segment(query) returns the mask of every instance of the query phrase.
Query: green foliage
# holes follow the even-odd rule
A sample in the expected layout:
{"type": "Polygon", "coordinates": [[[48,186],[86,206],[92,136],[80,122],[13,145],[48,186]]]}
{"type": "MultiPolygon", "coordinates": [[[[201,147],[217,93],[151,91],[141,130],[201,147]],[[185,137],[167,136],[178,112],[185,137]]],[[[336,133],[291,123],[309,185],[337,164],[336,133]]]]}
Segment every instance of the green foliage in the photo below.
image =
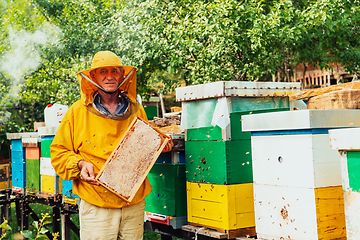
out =
{"type": "MultiPolygon", "coordinates": [[[[170,74],[178,74],[189,84],[195,84],[223,80],[270,80],[272,74],[278,73],[282,81],[288,81],[293,73],[295,66],[301,63],[318,65],[322,68],[331,68],[331,62],[341,62],[349,72],[359,71],[359,31],[360,5],[358,0],[294,1],[289,0],[269,1],[247,0],[240,1],[234,0],[225,1],[183,0],[135,0],[124,3],[124,7],[117,15],[119,27],[127,30],[119,38],[119,44],[132,63],[138,63],[141,69],[145,70],[151,67],[170,74]]],[[[163,79],[165,88],[171,89],[174,83],[168,79],[163,79]]]]}
{"type": "Polygon", "coordinates": [[[325,0],[304,1],[283,0],[269,1],[247,0],[208,1],[204,0],[136,0],[127,1],[99,0],[24,0],[16,1],[6,0],[0,2],[0,32],[0,118],[5,130],[10,132],[31,131],[34,121],[44,121],[43,110],[47,104],[57,102],[68,106],[80,98],[80,90],[76,73],[89,67],[91,59],[95,53],[101,50],[111,50],[121,56],[124,64],[138,67],[138,92],[142,95],[148,94],[155,89],[156,92],[169,93],[182,84],[196,84],[222,80],[267,81],[274,75],[287,82],[293,74],[296,66],[301,63],[305,68],[312,63],[323,68],[331,68],[333,62],[339,62],[349,71],[359,73],[360,51],[360,0],[325,0]]]}

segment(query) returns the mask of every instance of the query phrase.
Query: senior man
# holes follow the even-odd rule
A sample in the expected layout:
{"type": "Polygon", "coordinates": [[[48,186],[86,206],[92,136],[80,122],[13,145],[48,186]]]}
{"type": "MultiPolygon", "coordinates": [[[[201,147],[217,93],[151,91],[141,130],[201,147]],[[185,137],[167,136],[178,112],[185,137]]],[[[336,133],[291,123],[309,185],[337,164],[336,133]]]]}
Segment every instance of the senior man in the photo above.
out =
{"type": "MultiPolygon", "coordinates": [[[[65,115],[50,148],[52,165],[59,176],[66,180],[73,180],[73,192],[81,198],[79,211],[80,221],[80,236],[81,240],[96,239],[114,239],[135,240],[143,238],[143,230],[145,198],[151,191],[151,186],[147,177],[144,181],[130,204],[128,204],[120,198],[97,183],[95,177],[102,167],[136,116],[147,119],[144,109],[137,101],[136,86],[136,67],[123,66],[118,56],[109,51],[101,51],[94,55],[91,68],[78,73],[81,90],[81,99],[73,104],[65,115]]],[[[163,151],[170,151],[173,143],[170,142],[163,151]]]]}

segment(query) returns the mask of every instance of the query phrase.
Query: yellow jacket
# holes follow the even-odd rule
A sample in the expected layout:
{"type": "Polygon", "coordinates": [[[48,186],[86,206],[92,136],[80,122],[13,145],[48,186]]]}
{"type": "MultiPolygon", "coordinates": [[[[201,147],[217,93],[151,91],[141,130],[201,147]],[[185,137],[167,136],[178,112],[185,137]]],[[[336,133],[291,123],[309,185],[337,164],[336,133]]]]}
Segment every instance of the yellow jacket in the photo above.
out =
{"type": "MultiPolygon", "coordinates": [[[[79,75],[80,84],[82,89],[82,98],[71,106],[65,115],[60,125],[50,148],[52,165],[57,173],[62,179],[69,180],[73,180],[73,192],[82,199],[96,206],[110,208],[121,208],[126,206],[126,202],[114,194],[103,187],[89,184],[80,180],[79,177],[80,171],[77,165],[80,160],[84,160],[93,164],[95,173],[98,173],[120,140],[135,117],[135,115],[147,120],[146,113],[141,105],[136,112],[126,119],[118,120],[106,118],[93,113],[97,111],[91,106],[93,93],[98,89],[95,87],[89,87],[88,83],[79,75]]],[[[148,179],[146,178],[130,204],[131,205],[141,202],[151,191],[151,186],[148,179]]],[[[136,73],[127,80],[131,82],[122,90],[127,92],[130,99],[136,99],[136,73]]]]}

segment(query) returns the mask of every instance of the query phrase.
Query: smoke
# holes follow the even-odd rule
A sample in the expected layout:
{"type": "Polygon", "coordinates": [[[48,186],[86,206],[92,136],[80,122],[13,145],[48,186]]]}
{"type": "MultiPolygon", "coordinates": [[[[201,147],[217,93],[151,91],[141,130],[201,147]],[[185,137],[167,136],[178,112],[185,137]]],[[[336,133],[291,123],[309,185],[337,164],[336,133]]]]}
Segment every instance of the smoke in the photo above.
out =
{"type": "Polygon", "coordinates": [[[0,71],[4,73],[11,81],[11,88],[10,95],[16,98],[21,88],[25,75],[29,74],[36,70],[40,65],[42,60],[41,57],[41,50],[45,47],[55,44],[58,44],[59,35],[61,32],[59,28],[49,24],[44,24],[35,31],[34,32],[30,32],[23,30],[18,31],[10,30],[8,39],[11,49],[0,57],[0,71]]]}

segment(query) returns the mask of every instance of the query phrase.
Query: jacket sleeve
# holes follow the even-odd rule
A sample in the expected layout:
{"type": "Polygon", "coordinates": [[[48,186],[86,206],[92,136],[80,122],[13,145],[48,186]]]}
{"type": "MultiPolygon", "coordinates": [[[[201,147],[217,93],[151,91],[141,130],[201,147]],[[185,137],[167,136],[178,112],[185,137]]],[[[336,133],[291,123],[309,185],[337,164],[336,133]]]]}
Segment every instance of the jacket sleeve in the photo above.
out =
{"type": "Polygon", "coordinates": [[[65,115],[60,125],[52,143],[50,147],[52,165],[57,173],[62,179],[67,180],[71,180],[79,178],[80,170],[77,165],[79,161],[84,159],[76,151],[76,146],[74,146],[74,115],[71,107],[65,115]]]}

